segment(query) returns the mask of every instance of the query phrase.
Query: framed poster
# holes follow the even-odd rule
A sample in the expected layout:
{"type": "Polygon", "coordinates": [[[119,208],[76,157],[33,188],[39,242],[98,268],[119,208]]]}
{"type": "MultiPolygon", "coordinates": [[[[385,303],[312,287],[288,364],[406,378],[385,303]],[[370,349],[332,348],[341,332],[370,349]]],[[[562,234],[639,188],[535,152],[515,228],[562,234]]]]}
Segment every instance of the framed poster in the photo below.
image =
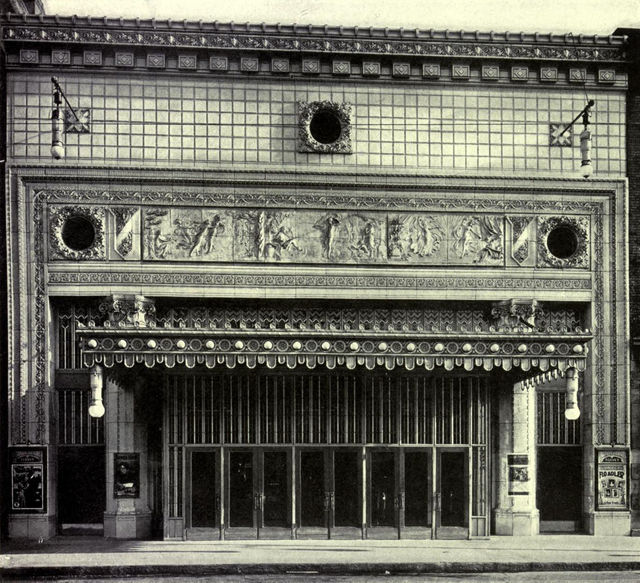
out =
{"type": "Polygon", "coordinates": [[[628,481],[627,470],[628,466],[627,451],[623,450],[597,450],[597,477],[596,481],[597,495],[597,510],[628,510],[628,481]]]}
{"type": "Polygon", "coordinates": [[[508,492],[508,496],[521,496],[529,494],[529,458],[528,454],[508,454],[509,487],[508,492]]]}
{"type": "Polygon", "coordinates": [[[114,453],[114,498],[138,498],[140,493],[140,470],[139,453],[114,453]]]}
{"type": "Polygon", "coordinates": [[[11,512],[18,513],[46,513],[46,448],[42,447],[35,448],[10,448],[11,501],[11,512]]]}

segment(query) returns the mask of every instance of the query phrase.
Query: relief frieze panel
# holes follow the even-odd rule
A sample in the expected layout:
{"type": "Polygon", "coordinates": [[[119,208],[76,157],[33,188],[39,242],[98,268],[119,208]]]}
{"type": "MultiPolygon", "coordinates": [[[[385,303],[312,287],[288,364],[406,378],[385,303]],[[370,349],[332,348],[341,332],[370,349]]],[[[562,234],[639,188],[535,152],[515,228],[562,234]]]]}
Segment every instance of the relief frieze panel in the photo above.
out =
{"type": "Polygon", "coordinates": [[[362,265],[484,266],[569,268],[590,269],[590,221],[589,216],[512,214],[480,212],[367,210],[363,209],[245,208],[178,206],[86,206],[78,207],[50,205],[49,257],[54,260],[127,260],[191,262],[362,265]]]}
{"type": "Polygon", "coordinates": [[[233,238],[232,219],[229,211],[222,209],[204,209],[190,208],[174,209],[164,207],[144,210],[143,258],[151,260],[173,260],[222,261],[233,259],[233,238]]]}
{"type": "Polygon", "coordinates": [[[215,261],[228,262],[257,261],[291,263],[386,264],[400,262],[446,265],[501,265],[504,261],[504,240],[503,217],[492,215],[394,213],[333,211],[214,209],[173,208],[160,207],[145,209],[143,258],[149,260],[215,261]]]}
{"type": "Polygon", "coordinates": [[[388,256],[391,261],[397,260],[405,262],[425,262],[430,259],[436,262],[440,260],[446,260],[446,226],[441,218],[433,215],[416,214],[391,215],[389,222],[389,251],[388,256]]]}

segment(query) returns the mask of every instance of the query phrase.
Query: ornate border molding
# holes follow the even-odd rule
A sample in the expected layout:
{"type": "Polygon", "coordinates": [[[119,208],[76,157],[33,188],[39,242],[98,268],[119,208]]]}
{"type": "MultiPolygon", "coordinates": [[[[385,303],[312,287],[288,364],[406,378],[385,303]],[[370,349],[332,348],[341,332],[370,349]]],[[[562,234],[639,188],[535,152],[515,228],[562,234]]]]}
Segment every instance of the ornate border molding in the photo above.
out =
{"type": "MultiPolygon", "coordinates": [[[[14,404],[12,408],[12,443],[46,443],[48,439],[47,419],[48,387],[47,333],[46,329],[48,296],[44,257],[43,219],[46,206],[49,202],[78,202],[78,198],[72,189],[61,189],[74,194],[70,200],[63,200],[50,193],[55,192],[42,188],[42,174],[35,168],[30,168],[33,174],[26,172],[15,179],[14,186],[17,198],[13,212],[17,222],[18,241],[10,244],[10,256],[17,252],[24,261],[17,277],[11,274],[9,284],[12,291],[10,310],[19,309],[23,320],[11,349],[18,359],[11,362],[16,371],[11,375],[21,383],[10,388],[14,404]],[[34,404],[36,422],[27,428],[27,400],[34,404]],[[32,260],[25,260],[30,247],[32,260]]],[[[626,359],[618,355],[619,333],[615,314],[609,320],[606,339],[604,335],[605,317],[611,307],[605,301],[604,266],[605,220],[614,222],[607,213],[624,204],[625,198],[624,186],[617,181],[602,181],[581,189],[572,186],[565,192],[596,192],[600,199],[585,203],[566,199],[540,200],[533,196],[537,204],[560,213],[568,212],[563,206],[568,203],[572,212],[582,208],[582,212],[591,214],[594,228],[593,320],[595,336],[590,358],[593,368],[591,394],[594,419],[597,426],[594,443],[609,443],[608,437],[615,435],[607,430],[609,418],[615,419],[615,413],[606,414],[606,406],[616,406],[617,384],[627,382],[627,372],[608,364],[614,357],[623,367],[628,366],[626,359]],[[613,383],[609,398],[604,394],[607,378],[613,383]]],[[[509,188],[510,180],[499,187],[495,178],[487,177],[487,182],[478,192],[505,191],[509,188]]],[[[525,208],[497,196],[492,199],[503,210],[517,208],[523,211],[531,207],[524,203],[525,208]]],[[[613,300],[625,295],[617,289],[627,283],[609,280],[608,292],[613,300]]],[[[624,269],[624,256],[615,250],[608,262],[617,269],[624,269]]],[[[552,182],[544,181],[541,188],[532,187],[532,191],[554,193],[562,190],[562,186],[548,187],[552,182]]],[[[141,284],[149,283],[148,274],[138,273],[141,284]]],[[[520,181],[512,190],[517,193],[522,192],[525,185],[520,181]]],[[[460,178],[456,188],[464,191],[465,178],[460,178]]],[[[441,200],[446,203],[447,196],[430,197],[431,202],[441,200]]],[[[615,224],[606,232],[608,239],[615,233],[615,224]]],[[[102,197],[108,191],[98,189],[92,191],[102,197]]],[[[438,189],[438,185],[428,184],[425,188],[438,189]]],[[[412,196],[409,200],[420,201],[420,196],[412,196]]],[[[199,274],[184,274],[185,277],[199,277],[199,274]]],[[[164,200],[170,205],[170,196],[168,192],[164,200]]],[[[48,180],[66,179],[61,175],[48,180]]],[[[128,190],[140,197],[141,192],[128,190]]],[[[362,285],[357,278],[353,285],[362,285]]],[[[9,171],[22,172],[18,167],[9,171]]],[[[584,288],[591,284],[579,284],[584,288]]],[[[451,181],[447,190],[452,190],[451,181]]]]}
{"type": "Polygon", "coordinates": [[[393,187],[389,187],[387,192],[353,191],[346,193],[306,192],[301,189],[297,192],[261,192],[258,188],[253,192],[248,188],[243,191],[240,187],[230,190],[223,188],[214,190],[197,189],[191,190],[146,189],[134,190],[123,189],[61,188],[38,188],[35,193],[51,202],[67,203],[122,204],[153,204],[173,206],[180,204],[198,206],[247,207],[279,207],[321,209],[333,208],[383,210],[388,209],[436,211],[458,210],[463,211],[516,211],[524,213],[541,212],[572,213],[592,213],[601,208],[600,203],[580,200],[549,200],[530,197],[524,200],[520,198],[496,198],[459,193],[455,198],[443,195],[397,193],[393,187]]]}
{"type": "Polygon", "coordinates": [[[352,275],[287,275],[278,273],[260,274],[228,274],[181,272],[172,271],[167,272],[160,271],[152,272],[76,271],[50,271],[48,281],[49,285],[89,285],[93,284],[118,285],[170,285],[177,286],[202,285],[229,288],[260,288],[271,287],[286,288],[291,287],[352,289],[356,288],[397,289],[444,289],[531,290],[590,290],[592,285],[590,279],[571,278],[489,277],[476,276],[468,277],[443,277],[369,275],[364,276],[352,275]]]}

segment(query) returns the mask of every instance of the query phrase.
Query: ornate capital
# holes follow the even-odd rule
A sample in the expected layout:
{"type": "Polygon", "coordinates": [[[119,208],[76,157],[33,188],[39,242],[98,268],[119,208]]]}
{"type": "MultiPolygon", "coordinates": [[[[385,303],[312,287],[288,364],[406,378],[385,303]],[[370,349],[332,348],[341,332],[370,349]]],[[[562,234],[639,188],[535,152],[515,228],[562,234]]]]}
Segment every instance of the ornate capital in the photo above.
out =
{"type": "Polygon", "coordinates": [[[535,318],[542,311],[537,301],[532,299],[528,300],[514,299],[494,303],[491,312],[492,316],[497,320],[495,326],[497,330],[502,332],[511,331],[517,331],[530,332],[536,329],[535,318]]]}
{"type": "Polygon", "coordinates": [[[106,314],[108,318],[106,324],[110,327],[118,327],[122,328],[133,327],[147,327],[155,325],[155,316],[156,310],[154,300],[138,295],[134,296],[118,295],[112,295],[104,300],[99,307],[100,312],[106,314]]]}

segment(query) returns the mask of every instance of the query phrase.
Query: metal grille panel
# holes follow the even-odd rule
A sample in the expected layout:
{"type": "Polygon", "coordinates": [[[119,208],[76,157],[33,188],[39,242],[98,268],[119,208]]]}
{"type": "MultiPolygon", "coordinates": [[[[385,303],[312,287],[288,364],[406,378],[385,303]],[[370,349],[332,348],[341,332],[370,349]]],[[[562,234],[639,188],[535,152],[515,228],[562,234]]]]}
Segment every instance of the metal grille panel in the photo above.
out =
{"type": "Polygon", "coordinates": [[[86,390],[58,390],[59,406],[59,445],[104,445],[104,418],[93,418],[88,413],[90,398],[90,393],[86,390]]]}
{"type": "Polygon", "coordinates": [[[415,375],[296,374],[285,375],[253,373],[226,375],[174,375],[167,379],[168,428],[169,444],[403,444],[484,445],[487,441],[487,395],[485,379],[477,377],[431,377],[415,375]]]}
{"type": "Polygon", "coordinates": [[[539,391],[537,395],[537,435],[538,445],[581,445],[581,427],[580,418],[574,421],[567,420],[564,414],[566,406],[566,393],[562,391],[539,391]]]}

